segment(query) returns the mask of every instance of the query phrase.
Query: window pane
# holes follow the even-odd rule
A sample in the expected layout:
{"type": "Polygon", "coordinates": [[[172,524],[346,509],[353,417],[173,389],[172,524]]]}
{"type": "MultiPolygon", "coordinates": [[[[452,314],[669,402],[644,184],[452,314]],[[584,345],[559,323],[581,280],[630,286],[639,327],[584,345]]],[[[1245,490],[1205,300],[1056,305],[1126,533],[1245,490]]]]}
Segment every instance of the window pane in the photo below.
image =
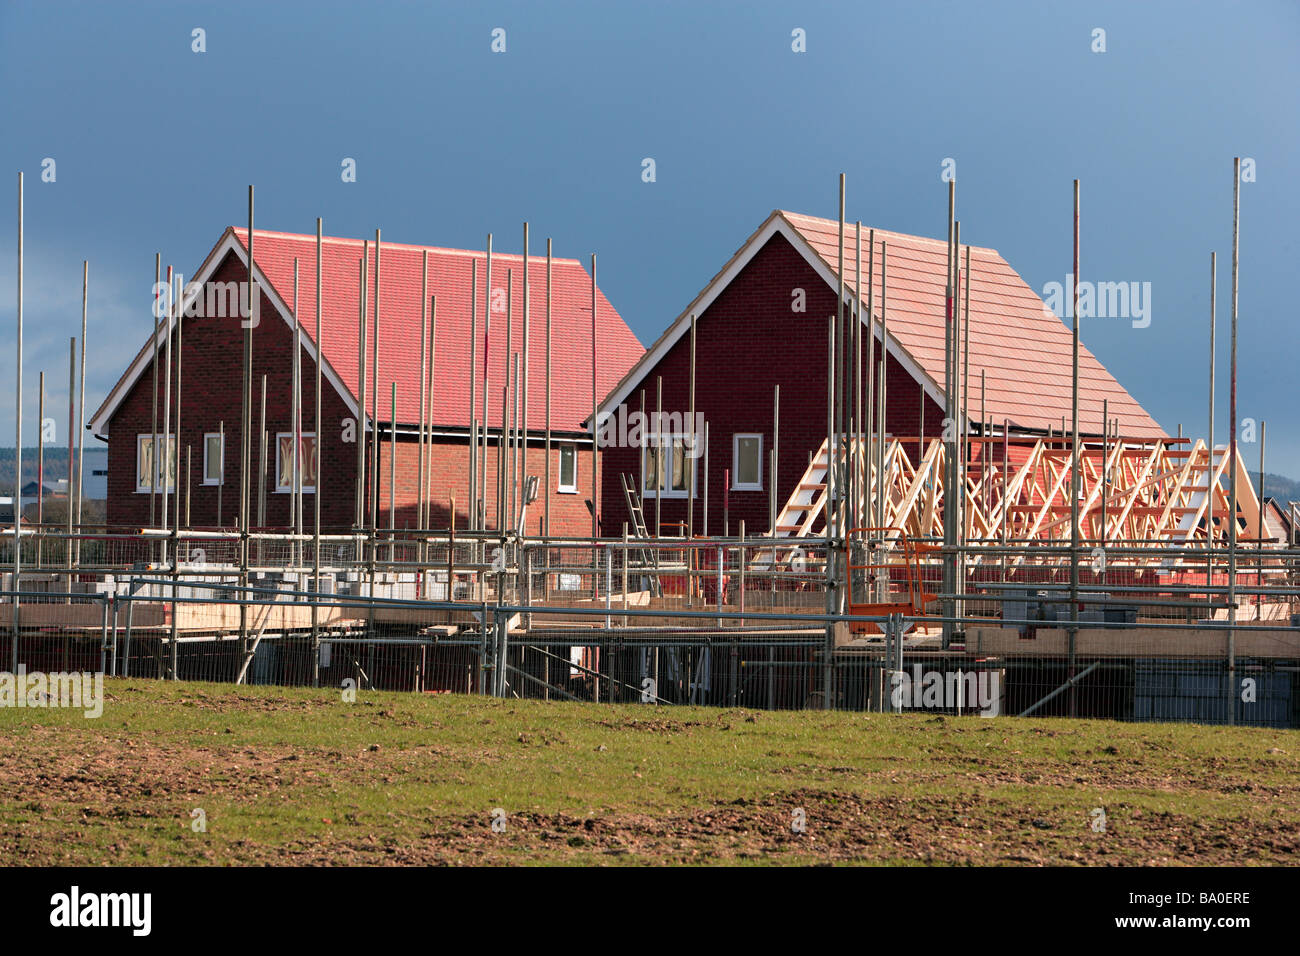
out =
{"type": "Polygon", "coordinates": [[[672,468],[672,491],[684,491],[688,490],[689,475],[688,471],[689,465],[689,459],[685,452],[685,442],[681,439],[674,439],[671,452],[672,456],[671,464],[672,468]]]}
{"type": "Polygon", "coordinates": [[[277,488],[286,489],[292,486],[293,460],[293,435],[282,435],[277,437],[278,451],[277,456],[277,488]]]}
{"type": "Polygon", "coordinates": [[[646,454],[645,480],[648,491],[657,491],[661,486],[663,475],[660,463],[657,444],[652,444],[647,447],[646,454]]]}
{"type": "Polygon", "coordinates": [[[576,486],[576,476],[575,472],[576,458],[576,449],[571,445],[563,445],[560,449],[560,487],[565,488],[572,488],[576,486]]]}
{"type": "Polygon", "coordinates": [[[140,439],[139,445],[138,486],[144,488],[153,488],[153,473],[152,436],[147,436],[140,439]]]}
{"type": "Polygon", "coordinates": [[[737,437],[737,443],[736,480],[737,484],[753,485],[759,483],[759,439],[755,437],[737,437]]]}
{"type": "Polygon", "coordinates": [[[205,472],[204,476],[205,481],[216,482],[221,481],[221,437],[217,436],[207,436],[206,443],[205,472]]]}
{"type": "Polygon", "coordinates": [[[315,454],[315,436],[302,436],[301,440],[300,465],[303,488],[314,488],[316,483],[315,454]]]}

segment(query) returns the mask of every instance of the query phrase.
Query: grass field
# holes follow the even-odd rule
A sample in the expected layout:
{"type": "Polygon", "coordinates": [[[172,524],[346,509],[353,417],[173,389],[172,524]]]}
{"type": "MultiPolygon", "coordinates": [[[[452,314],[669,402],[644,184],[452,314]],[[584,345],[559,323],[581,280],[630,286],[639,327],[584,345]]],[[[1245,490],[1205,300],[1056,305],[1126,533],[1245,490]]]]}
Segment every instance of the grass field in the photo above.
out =
{"type": "Polygon", "coordinates": [[[87,721],[80,711],[0,709],[0,849],[9,864],[641,864],[648,863],[1191,864],[1294,863],[1300,850],[1300,732],[1082,721],[607,706],[361,692],[353,704],[336,692],[109,680],[103,717],[87,721]],[[1094,831],[1095,807],[1105,811],[1105,832],[1094,831]]]}

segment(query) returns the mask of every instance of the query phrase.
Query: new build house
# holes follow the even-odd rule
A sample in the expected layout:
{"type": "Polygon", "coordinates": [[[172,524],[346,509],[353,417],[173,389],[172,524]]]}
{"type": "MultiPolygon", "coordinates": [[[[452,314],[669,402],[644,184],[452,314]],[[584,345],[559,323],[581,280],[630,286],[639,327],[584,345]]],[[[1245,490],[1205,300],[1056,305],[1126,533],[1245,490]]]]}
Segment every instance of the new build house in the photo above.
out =
{"type": "MultiPolygon", "coordinates": [[[[647,441],[611,441],[602,448],[602,530],[616,536],[630,519],[621,482],[625,477],[640,494],[647,523],[673,534],[686,525],[691,472],[695,470],[695,533],[723,534],[724,509],[733,535],[743,519],[748,531],[766,533],[771,525],[771,450],[777,441],[776,508],[785,503],[827,434],[828,317],[837,313],[839,222],[777,210],[771,214],[605,397],[599,415],[606,420],[662,410],[674,435],[650,435],[647,441]],[[696,323],[695,426],[682,426],[689,413],[691,315],[696,323]],[[703,434],[694,457],[687,450],[702,421],[708,425],[706,483],[703,434]],[[779,385],[779,430],[775,393],[779,385]],[[703,500],[709,500],[706,528],[703,500]]],[[[968,412],[975,434],[988,421],[991,435],[1006,426],[1018,434],[1059,434],[1070,414],[1072,332],[994,249],[971,247],[968,412]]],[[[885,434],[895,436],[941,436],[945,340],[946,241],[875,230],[875,320],[877,369],[887,345],[885,434]],[[888,342],[881,343],[882,274],[887,269],[888,342]]],[[[1080,430],[1082,435],[1102,435],[1103,409],[1127,439],[1162,438],[1166,433],[1085,347],[1080,350],[1080,430]]],[[[844,276],[846,298],[854,299],[861,258],[862,313],[865,326],[870,250],[865,226],[859,254],[853,225],[846,232],[844,276]]],[[[863,367],[870,348],[862,335],[863,367]]]]}
{"type": "MultiPolygon", "coordinates": [[[[192,278],[179,320],[165,314],[158,324],[159,373],[155,400],[154,339],[150,336],[87,426],[108,445],[108,523],[118,529],[138,529],[161,519],[162,455],[154,456],[154,409],[162,433],[165,401],[170,398],[169,462],[175,496],[168,506],[188,508],[188,526],[233,528],[239,523],[244,323],[252,326],[251,526],[289,528],[294,471],[292,406],[295,311],[301,322],[301,468],[308,527],[319,487],[323,529],[339,531],[356,527],[358,445],[378,430],[378,468],[368,467],[364,501],[371,503],[378,482],[378,512],[366,507],[365,526],[414,528],[417,520],[423,314],[436,310],[429,406],[430,527],[446,528],[454,498],[459,528],[468,524],[471,423],[483,424],[485,383],[489,446],[484,473],[486,527],[497,527],[497,452],[509,366],[524,353],[522,256],[493,255],[490,288],[485,252],[382,243],[377,257],[374,242],[330,237],[323,239],[321,342],[316,342],[316,236],[257,231],[254,235],[255,278],[260,294],[249,303],[247,230],[227,228],[192,278]],[[361,287],[365,257],[366,395],[361,395],[361,287]],[[323,354],[322,420],[315,422],[316,361],[323,354]],[[320,476],[310,473],[313,443],[320,441],[320,476]],[[266,454],[259,446],[264,382],[266,454]],[[183,387],[178,411],[176,358],[183,387]],[[172,350],[168,393],[168,341],[172,350]],[[476,366],[471,394],[471,355],[476,366]],[[396,480],[390,500],[390,471],[396,480]]],[[[593,387],[592,278],[575,259],[554,259],[551,268],[551,369],[548,419],[546,258],[529,257],[528,395],[519,376],[519,414],[506,420],[520,427],[527,406],[527,463],[521,473],[539,477],[539,499],[528,511],[529,531],[536,534],[548,509],[554,535],[591,533],[592,441],[583,420],[590,419],[593,387]],[[545,461],[544,436],[550,425],[551,457],[545,461]]],[[[604,396],[644,351],[614,308],[597,289],[595,391],[604,396]]]]}

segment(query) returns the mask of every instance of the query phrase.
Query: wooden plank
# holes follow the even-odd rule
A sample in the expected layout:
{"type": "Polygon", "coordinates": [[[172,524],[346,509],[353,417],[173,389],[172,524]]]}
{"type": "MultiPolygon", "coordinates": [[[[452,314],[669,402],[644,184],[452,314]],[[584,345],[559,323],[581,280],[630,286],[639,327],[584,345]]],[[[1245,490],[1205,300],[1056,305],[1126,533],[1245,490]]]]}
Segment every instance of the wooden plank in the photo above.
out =
{"type": "MultiPolygon", "coordinates": [[[[178,630],[238,630],[240,625],[240,607],[235,604],[203,604],[188,603],[176,605],[176,622],[178,630]]],[[[266,614],[266,627],[273,631],[311,628],[311,605],[283,602],[270,602],[265,604],[249,604],[250,613],[257,619],[266,614]]],[[[319,609],[318,624],[325,625],[366,617],[365,608],[322,604],[319,609]]],[[[170,622],[170,605],[163,601],[157,606],[164,611],[164,621],[170,622]]],[[[139,622],[140,612],[149,605],[140,605],[134,613],[133,624],[139,622]]]]}
{"type": "MultiPolygon", "coordinates": [[[[1080,628],[1076,641],[1077,658],[1117,657],[1225,659],[1227,632],[1221,629],[1192,628],[1158,629],[1140,628],[1080,628]]],[[[1017,630],[1005,628],[973,628],[967,631],[967,653],[995,656],[1046,656],[1063,657],[1068,655],[1068,631],[1063,628],[1039,628],[1032,639],[1022,638],[1017,630]]],[[[1300,631],[1289,628],[1246,630],[1238,628],[1236,639],[1236,653],[1239,658],[1300,659],[1300,631]]]]}
{"type": "MultiPolygon", "coordinates": [[[[39,627],[100,628],[103,620],[102,606],[98,604],[56,604],[48,603],[34,604],[22,603],[20,610],[20,622],[23,627],[39,627]]],[[[161,608],[138,604],[133,623],[148,624],[158,624],[162,622],[161,608]],[[145,612],[145,620],[141,620],[141,612],[145,612]]],[[[13,603],[2,603],[0,607],[0,626],[11,626],[13,618],[13,603]]]]}

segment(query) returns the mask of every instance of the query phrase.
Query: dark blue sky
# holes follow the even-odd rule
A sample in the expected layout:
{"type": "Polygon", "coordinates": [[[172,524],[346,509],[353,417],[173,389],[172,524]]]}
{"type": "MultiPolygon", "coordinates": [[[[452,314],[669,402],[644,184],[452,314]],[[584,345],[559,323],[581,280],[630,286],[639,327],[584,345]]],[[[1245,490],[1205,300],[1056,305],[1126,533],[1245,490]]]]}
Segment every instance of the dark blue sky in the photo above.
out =
{"type": "MultiPolygon", "coordinates": [[[[176,3],[0,5],[0,167],[7,171],[0,263],[0,444],[12,443],[16,171],[27,171],[25,437],[35,436],[37,371],[46,370],[51,405],[66,403],[67,337],[80,331],[80,260],[91,260],[89,406],[93,408],[147,335],[154,252],[191,274],[226,225],[246,221],[246,185],[257,185],[259,228],[311,232],[319,214],[331,235],[364,236],[381,226],[385,239],[478,249],[492,230],[498,250],[517,251],[526,218],[538,252],[551,235],[558,256],[599,255],[600,284],[643,342],[649,344],[774,207],[834,217],[838,172],[848,174],[848,217],[884,228],[939,237],[946,226],[942,160],[956,159],[962,240],[997,248],[1036,290],[1064,278],[1071,260],[1071,179],[1082,179],[1084,279],[1151,282],[1151,326],[1104,318],[1084,325],[1083,340],[1165,427],[1205,435],[1210,250],[1220,252],[1220,399],[1216,438],[1226,437],[1232,156],[1254,158],[1257,181],[1243,184],[1239,415],[1268,420],[1269,469],[1300,477],[1300,428],[1296,421],[1296,223],[1300,221],[1300,5],[1293,3],[750,3],[176,3]],[[357,159],[357,183],[340,181],[342,158],[357,159]],[[806,30],[807,53],[791,52],[792,29],[806,30]],[[642,158],[656,160],[657,182],[641,182],[642,158]],[[506,53],[490,51],[493,28],[506,29],[506,53]],[[191,52],[193,28],[205,29],[207,53],[191,52]],[[44,158],[56,159],[57,182],[40,181],[44,158]],[[1106,53],[1091,52],[1093,29],[1106,30],[1106,53]]],[[[1242,446],[1253,467],[1259,446],[1242,446]]]]}

